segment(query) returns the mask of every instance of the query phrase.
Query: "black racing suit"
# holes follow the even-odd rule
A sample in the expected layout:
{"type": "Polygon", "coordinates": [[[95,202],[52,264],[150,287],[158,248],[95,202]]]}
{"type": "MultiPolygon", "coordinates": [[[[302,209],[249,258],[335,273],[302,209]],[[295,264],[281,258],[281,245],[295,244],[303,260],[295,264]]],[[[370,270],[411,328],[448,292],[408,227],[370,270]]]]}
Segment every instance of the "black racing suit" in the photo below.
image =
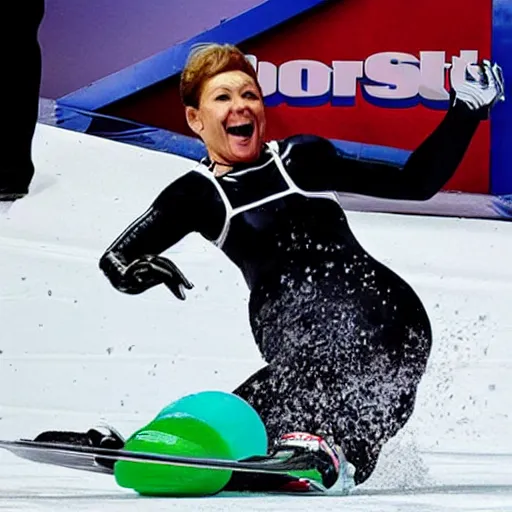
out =
{"type": "Polygon", "coordinates": [[[188,172],[169,185],[146,211],[107,250],[99,264],[114,286],[123,290],[124,267],[143,255],[161,253],[192,231],[217,244],[242,273],[250,290],[250,322],[256,343],[267,365],[234,391],[257,410],[266,425],[271,443],[290,430],[319,434],[343,447],[347,459],[356,466],[356,484],[365,481],[374,469],[381,446],[405,424],[413,410],[417,387],[425,369],[431,346],[431,329],[427,313],[414,291],[400,277],[369,255],[354,237],[342,208],[328,191],[348,192],[395,199],[426,200],[435,195],[455,172],[479,123],[478,119],[462,104],[450,108],[440,125],[410,157],[403,168],[349,158],[324,138],[306,135],[294,136],[265,146],[257,162],[237,165],[223,177],[213,178],[211,162],[205,159],[203,169],[188,172]]]}

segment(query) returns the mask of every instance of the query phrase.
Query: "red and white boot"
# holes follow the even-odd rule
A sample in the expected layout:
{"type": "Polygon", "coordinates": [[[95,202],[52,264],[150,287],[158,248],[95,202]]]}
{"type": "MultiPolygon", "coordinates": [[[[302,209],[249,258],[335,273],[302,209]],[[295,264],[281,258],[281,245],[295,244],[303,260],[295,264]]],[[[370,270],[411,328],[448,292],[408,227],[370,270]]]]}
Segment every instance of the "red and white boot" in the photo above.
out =
{"type": "Polygon", "coordinates": [[[273,455],[287,457],[293,452],[295,458],[301,462],[301,468],[290,472],[290,474],[319,483],[326,489],[335,488],[336,492],[348,494],[355,486],[354,480],[355,468],[346,459],[341,448],[337,445],[332,446],[320,436],[302,432],[294,432],[283,435],[276,443],[273,455]],[[308,469],[304,469],[304,465],[308,466],[308,469]]]}

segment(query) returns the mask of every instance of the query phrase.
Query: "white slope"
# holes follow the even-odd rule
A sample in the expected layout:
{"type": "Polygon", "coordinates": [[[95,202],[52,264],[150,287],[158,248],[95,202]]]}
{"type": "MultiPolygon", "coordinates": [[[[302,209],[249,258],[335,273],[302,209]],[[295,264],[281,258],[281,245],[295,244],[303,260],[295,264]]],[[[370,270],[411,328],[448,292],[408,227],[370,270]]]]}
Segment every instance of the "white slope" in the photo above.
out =
{"type": "MultiPolygon", "coordinates": [[[[184,303],[158,288],[139,296],[125,296],[112,289],[96,265],[103,250],[146,207],[167,183],[192,166],[189,160],[46,126],[38,125],[34,147],[37,172],[30,195],[0,215],[0,438],[30,437],[45,429],[85,429],[102,419],[114,423],[127,435],[150,420],[163,406],[180,396],[204,389],[231,390],[262,364],[250,333],[247,315],[247,290],[239,272],[214,248],[193,234],[169,251],[172,257],[196,286],[184,303]]],[[[360,242],[375,256],[406,278],[420,294],[430,315],[436,337],[428,370],[422,382],[416,410],[404,431],[387,445],[374,475],[355,496],[316,498],[292,497],[237,497],[226,495],[205,499],[142,499],[128,490],[118,488],[112,478],[39,465],[0,452],[0,509],[21,511],[102,510],[277,510],[342,509],[346,511],[512,511],[512,402],[509,378],[512,367],[512,265],[512,223],[496,221],[348,212],[349,221],[360,242]]]]}

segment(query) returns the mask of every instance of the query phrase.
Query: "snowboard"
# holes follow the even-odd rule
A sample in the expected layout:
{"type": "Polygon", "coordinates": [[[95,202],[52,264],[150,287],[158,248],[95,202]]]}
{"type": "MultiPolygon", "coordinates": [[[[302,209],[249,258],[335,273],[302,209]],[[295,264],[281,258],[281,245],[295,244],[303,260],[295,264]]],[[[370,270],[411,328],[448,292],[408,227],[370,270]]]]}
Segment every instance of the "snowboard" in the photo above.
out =
{"type": "Polygon", "coordinates": [[[0,440],[0,447],[21,458],[38,463],[48,464],[73,469],[105,474],[114,475],[114,462],[122,460],[132,462],[148,463],[233,471],[233,476],[224,490],[232,491],[323,494],[327,491],[319,482],[290,475],[288,472],[311,469],[311,461],[307,454],[298,454],[291,452],[286,456],[258,456],[240,460],[229,460],[210,458],[200,458],[129,451],[122,449],[115,449],[18,439],[13,441],[0,440]]]}

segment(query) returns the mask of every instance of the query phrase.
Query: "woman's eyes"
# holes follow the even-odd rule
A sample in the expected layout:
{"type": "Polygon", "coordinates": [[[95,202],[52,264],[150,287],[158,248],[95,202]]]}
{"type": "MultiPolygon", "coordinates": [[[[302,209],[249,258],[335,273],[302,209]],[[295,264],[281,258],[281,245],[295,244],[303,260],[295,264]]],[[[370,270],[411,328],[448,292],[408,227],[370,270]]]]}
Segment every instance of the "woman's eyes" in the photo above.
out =
{"type": "MultiPolygon", "coordinates": [[[[258,99],[259,97],[257,94],[251,91],[247,91],[242,94],[243,99],[244,98],[251,99],[258,99]]],[[[218,101],[229,101],[232,97],[228,94],[224,93],[219,95],[215,98],[218,101]]]]}

